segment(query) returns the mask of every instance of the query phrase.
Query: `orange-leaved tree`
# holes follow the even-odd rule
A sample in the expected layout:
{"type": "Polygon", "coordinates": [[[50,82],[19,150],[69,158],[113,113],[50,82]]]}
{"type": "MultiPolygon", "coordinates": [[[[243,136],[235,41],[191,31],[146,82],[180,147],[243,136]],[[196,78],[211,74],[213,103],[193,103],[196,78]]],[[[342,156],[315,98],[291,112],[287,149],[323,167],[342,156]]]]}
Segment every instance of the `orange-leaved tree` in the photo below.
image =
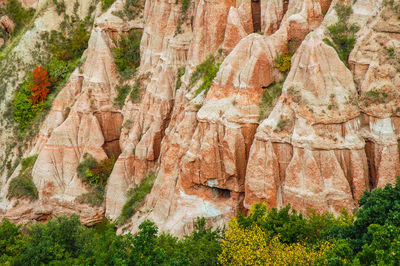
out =
{"type": "Polygon", "coordinates": [[[37,66],[34,70],[32,74],[33,78],[33,86],[29,87],[32,92],[31,99],[32,106],[38,103],[39,102],[46,100],[47,96],[50,92],[49,88],[51,84],[49,80],[49,76],[46,70],[41,66],[37,66]]]}

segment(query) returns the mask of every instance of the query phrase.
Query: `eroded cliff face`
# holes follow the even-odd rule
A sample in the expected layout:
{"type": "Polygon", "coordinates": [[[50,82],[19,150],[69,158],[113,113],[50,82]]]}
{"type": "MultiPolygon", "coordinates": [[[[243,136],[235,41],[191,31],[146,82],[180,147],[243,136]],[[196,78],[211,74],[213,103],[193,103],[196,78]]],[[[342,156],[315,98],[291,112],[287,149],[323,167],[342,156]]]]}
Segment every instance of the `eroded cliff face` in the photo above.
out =
{"type": "Polygon", "coordinates": [[[199,0],[191,1],[189,8],[183,11],[181,1],[144,0],[140,18],[130,21],[121,19],[113,12],[124,9],[124,1],[117,0],[103,15],[98,9],[82,68],[75,70],[55,100],[38,136],[26,150],[25,154],[39,154],[32,172],[33,180],[39,192],[39,199],[35,202],[7,200],[7,185],[18,173],[18,168],[8,181],[4,176],[1,190],[3,215],[17,221],[40,220],[52,215],[78,213],[86,224],[96,223],[105,215],[114,220],[118,218],[127,199],[127,190],[137,187],[150,170],[158,174],[151,192],[119,232],[135,232],[142,220],[151,219],[162,229],[180,235],[191,230],[195,217],[205,216],[211,224],[222,225],[239,210],[244,211],[256,202],[267,202],[270,207],[282,207],[288,205],[305,212],[310,208],[337,213],[342,209],[354,210],[363,191],[393,183],[400,172],[400,82],[399,69],[400,23],[396,10],[380,1],[281,0],[253,2],[249,0],[215,1],[199,0]],[[118,35],[137,28],[143,31],[140,50],[141,64],[130,84],[141,81],[140,101],[134,102],[128,97],[121,109],[113,103],[119,79],[111,50],[118,35]],[[106,187],[103,206],[95,207],[78,203],[76,199],[89,190],[77,176],[77,167],[87,152],[99,161],[114,155],[117,159],[106,187]],[[330,45],[328,27],[341,19],[334,7],[353,3],[353,11],[349,21],[358,25],[354,48],[347,61],[342,61],[337,50],[330,45]],[[196,67],[213,54],[218,70],[209,90],[202,90],[202,79],[193,80],[196,67]],[[269,116],[260,120],[260,103],[266,91],[276,82],[283,82],[282,94],[273,103],[269,116]],[[277,67],[277,58],[292,53],[291,66],[287,74],[277,67]],[[185,68],[184,76],[176,74],[185,68]]]}

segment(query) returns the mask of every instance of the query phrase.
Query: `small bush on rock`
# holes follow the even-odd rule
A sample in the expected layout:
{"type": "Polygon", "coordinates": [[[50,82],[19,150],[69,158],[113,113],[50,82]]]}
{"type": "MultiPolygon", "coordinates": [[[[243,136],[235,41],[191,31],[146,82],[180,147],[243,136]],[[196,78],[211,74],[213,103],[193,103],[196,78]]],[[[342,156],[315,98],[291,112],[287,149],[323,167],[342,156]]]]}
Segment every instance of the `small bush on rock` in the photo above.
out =
{"type": "Polygon", "coordinates": [[[123,207],[119,220],[119,224],[124,224],[135,212],[138,207],[139,207],[146,196],[150,192],[157,177],[156,173],[151,172],[146,175],[146,176],[141,182],[141,183],[134,188],[129,190],[127,194],[127,200],[123,207]]]}
{"type": "Polygon", "coordinates": [[[216,76],[219,70],[220,64],[217,60],[212,54],[208,58],[199,65],[197,67],[193,73],[190,79],[189,89],[190,88],[192,88],[201,78],[201,83],[198,88],[195,92],[196,96],[203,92],[206,94],[210,88],[214,79],[216,76]]]}
{"type": "Polygon", "coordinates": [[[354,47],[356,37],[355,35],[359,29],[357,25],[349,24],[349,18],[352,13],[352,9],[351,5],[341,5],[339,4],[335,7],[339,20],[337,23],[328,27],[328,32],[330,36],[330,39],[326,38],[324,40],[325,43],[333,47],[336,51],[340,58],[347,67],[348,65],[348,58],[350,54],[354,47]]]}
{"type": "Polygon", "coordinates": [[[21,165],[21,169],[19,175],[11,180],[9,186],[7,197],[8,199],[15,198],[26,198],[30,200],[34,200],[38,199],[38,192],[36,187],[32,179],[32,169],[34,165],[38,156],[34,155],[26,158],[22,160],[21,165]]]}
{"type": "Polygon", "coordinates": [[[136,69],[140,64],[140,45],[142,33],[140,30],[133,30],[125,37],[124,35],[120,35],[120,40],[116,43],[116,47],[112,49],[116,65],[117,65],[117,69],[120,75],[123,79],[127,79],[131,77],[135,73],[136,69]]]}
{"type": "Polygon", "coordinates": [[[91,191],[80,196],[76,199],[81,203],[87,203],[93,206],[99,206],[103,203],[104,197],[104,192],[107,181],[113,169],[115,162],[115,158],[113,157],[105,159],[99,162],[96,161],[90,154],[86,153],[82,162],[77,167],[78,176],[82,181],[90,186],[91,191]]]}
{"type": "Polygon", "coordinates": [[[261,121],[267,118],[270,113],[275,105],[276,102],[282,92],[283,82],[277,82],[279,83],[274,83],[269,86],[266,88],[264,88],[264,90],[260,100],[260,112],[259,121],[261,121]]]}

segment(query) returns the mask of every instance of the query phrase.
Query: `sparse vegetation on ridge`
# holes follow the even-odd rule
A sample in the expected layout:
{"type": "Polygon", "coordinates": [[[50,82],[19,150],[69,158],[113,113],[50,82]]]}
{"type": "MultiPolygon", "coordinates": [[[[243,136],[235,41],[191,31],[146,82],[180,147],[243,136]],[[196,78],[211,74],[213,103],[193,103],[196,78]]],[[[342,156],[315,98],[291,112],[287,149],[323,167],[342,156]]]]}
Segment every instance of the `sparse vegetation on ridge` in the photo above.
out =
{"type": "Polygon", "coordinates": [[[108,158],[98,162],[89,154],[85,153],[84,156],[84,160],[79,164],[77,168],[78,176],[85,184],[89,185],[91,191],[78,197],[77,200],[81,203],[87,203],[93,206],[99,206],[103,203],[105,187],[108,179],[113,169],[115,162],[116,161],[114,157],[108,158]]]}
{"type": "Polygon", "coordinates": [[[116,47],[112,49],[113,54],[116,65],[121,78],[125,80],[131,78],[136,71],[140,64],[140,45],[142,34],[141,30],[131,30],[127,37],[123,34],[119,35],[119,40],[115,42],[116,47]]]}
{"type": "Polygon", "coordinates": [[[131,189],[127,192],[127,200],[123,207],[119,220],[119,224],[124,224],[136,211],[137,209],[142,203],[145,198],[150,192],[157,177],[156,173],[150,171],[144,178],[135,188],[131,189]]]}
{"type": "Polygon", "coordinates": [[[181,15],[178,19],[177,27],[176,30],[175,34],[181,34],[182,32],[182,25],[188,18],[188,11],[189,9],[191,4],[191,0],[176,0],[178,5],[178,1],[181,1],[181,15]]]}
{"type": "Polygon", "coordinates": [[[212,84],[212,82],[216,76],[219,70],[220,64],[221,64],[215,56],[211,55],[208,58],[199,65],[197,67],[193,73],[190,79],[189,89],[196,85],[197,81],[198,83],[201,79],[201,83],[195,92],[196,96],[203,92],[206,94],[210,88],[212,84]]]}
{"type": "Polygon", "coordinates": [[[26,198],[30,200],[34,200],[38,199],[38,192],[36,187],[32,179],[32,170],[35,163],[37,159],[38,155],[34,155],[21,160],[21,169],[18,176],[14,178],[10,181],[7,197],[8,199],[15,198],[26,198]]]}
{"type": "Polygon", "coordinates": [[[263,93],[260,100],[260,110],[259,121],[262,121],[267,118],[270,113],[275,105],[277,100],[280,96],[282,92],[283,85],[283,81],[280,82],[271,84],[266,88],[264,88],[263,93]]]}
{"type": "Polygon", "coordinates": [[[102,4],[102,10],[103,12],[109,9],[111,6],[115,1],[116,0],[101,0],[102,4]]]}
{"type": "MultiPolygon", "coordinates": [[[[80,63],[80,58],[83,52],[87,47],[89,38],[89,33],[86,28],[90,25],[90,19],[88,18],[80,22],[79,18],[73,18],[67,23],[68,27],[64,29],[64,32],[60,32],[54,31],[49,34],[43,34],[44,43],[46,43],[49,56],[45,61],[44,70],[45,74],[49,76],[48,85],[48,89],[49,97],[41,98],[41,101],[29,101],[33,94],[32,88],[36,87],[34,80],[35,71],[29,73],[23,83],[16,92],[12,103],[14,119],[19,124],[19,133],[23,136],[27,130],[41,114],[45,115],[50,108],[52,100],[62,88],[72,72],[80,63]]],[[[42,67],[36,66],[35,70],[42,67]]]]}
{"type": "Polygon", "coordinates": [[[181,87],[182,83],[182,81],[181,80],[184,75],[186,70],[185,67],[180,67],[179,69],[178,67],[177,73],[177,77],[175,89],[177,90],[181,87]]]}
{"type": "MultiPolygon", "coordinates": [[[[141,11],[143,3],[143,0],[125,0],[124,10],[120,11],[113,12],[114,15],[118,16],[124,20],[133,20],[137,18],[141,11]]],[[[111,0],[107,0],[109,1],[111,0]]]]}
{"type": "Polygon", "coordinates": [[[348,67],[348,59],[351,52],[353,50],[356,39],[356,34],[359,29],[357,25],[351,24],[349,23],[349,19],[352,13],[352,5],[343,5],[337,4],[335,8],[339,21],[335,24],[330,26],[327,28],[330,38],[325,38],[324,42],[329,45],[335,49],[339,57],[343,62],[348,67]]]}

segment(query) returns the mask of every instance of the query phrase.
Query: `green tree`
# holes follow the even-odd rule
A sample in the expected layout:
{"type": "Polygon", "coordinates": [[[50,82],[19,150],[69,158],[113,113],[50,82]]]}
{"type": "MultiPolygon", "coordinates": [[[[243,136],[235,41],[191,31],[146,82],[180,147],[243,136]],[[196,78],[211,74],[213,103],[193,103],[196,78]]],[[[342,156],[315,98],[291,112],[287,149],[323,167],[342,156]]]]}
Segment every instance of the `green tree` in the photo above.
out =
{"type": "Polygon", "coordinates": [[[6,262],[12,264],[16,256],[20,254],[22,250],[24,243],[24,237],[20,231],[20,227],[3,218],[2,222],[0,226],[0,265],[6,265],[6,262]]]}
{"type": "Polygon", "coordinates": [[[79,217],[74,214],[71,218],[63,217],[56,217],[49,221],[45,224],[39,223],[32,224],[28,229],[27,244],[23,251],[16,259],[16,265],[34,265],[47,264],[54,261],[68,261],[70,262],[79,257],[86,245],[90,244],[90,231],[80,223],[79,217]]]}
{"type": "Polygon", "coordinates": [[[136,236],[132,239],[129,257],[129,265],[158,265],[163,263],[166,259],[166,254],[164,250],[157,246],[157,237],[158,229],[156,225],[152,222],[147,220],[142,223],[139,227],[140,230],[136,236]]]}

